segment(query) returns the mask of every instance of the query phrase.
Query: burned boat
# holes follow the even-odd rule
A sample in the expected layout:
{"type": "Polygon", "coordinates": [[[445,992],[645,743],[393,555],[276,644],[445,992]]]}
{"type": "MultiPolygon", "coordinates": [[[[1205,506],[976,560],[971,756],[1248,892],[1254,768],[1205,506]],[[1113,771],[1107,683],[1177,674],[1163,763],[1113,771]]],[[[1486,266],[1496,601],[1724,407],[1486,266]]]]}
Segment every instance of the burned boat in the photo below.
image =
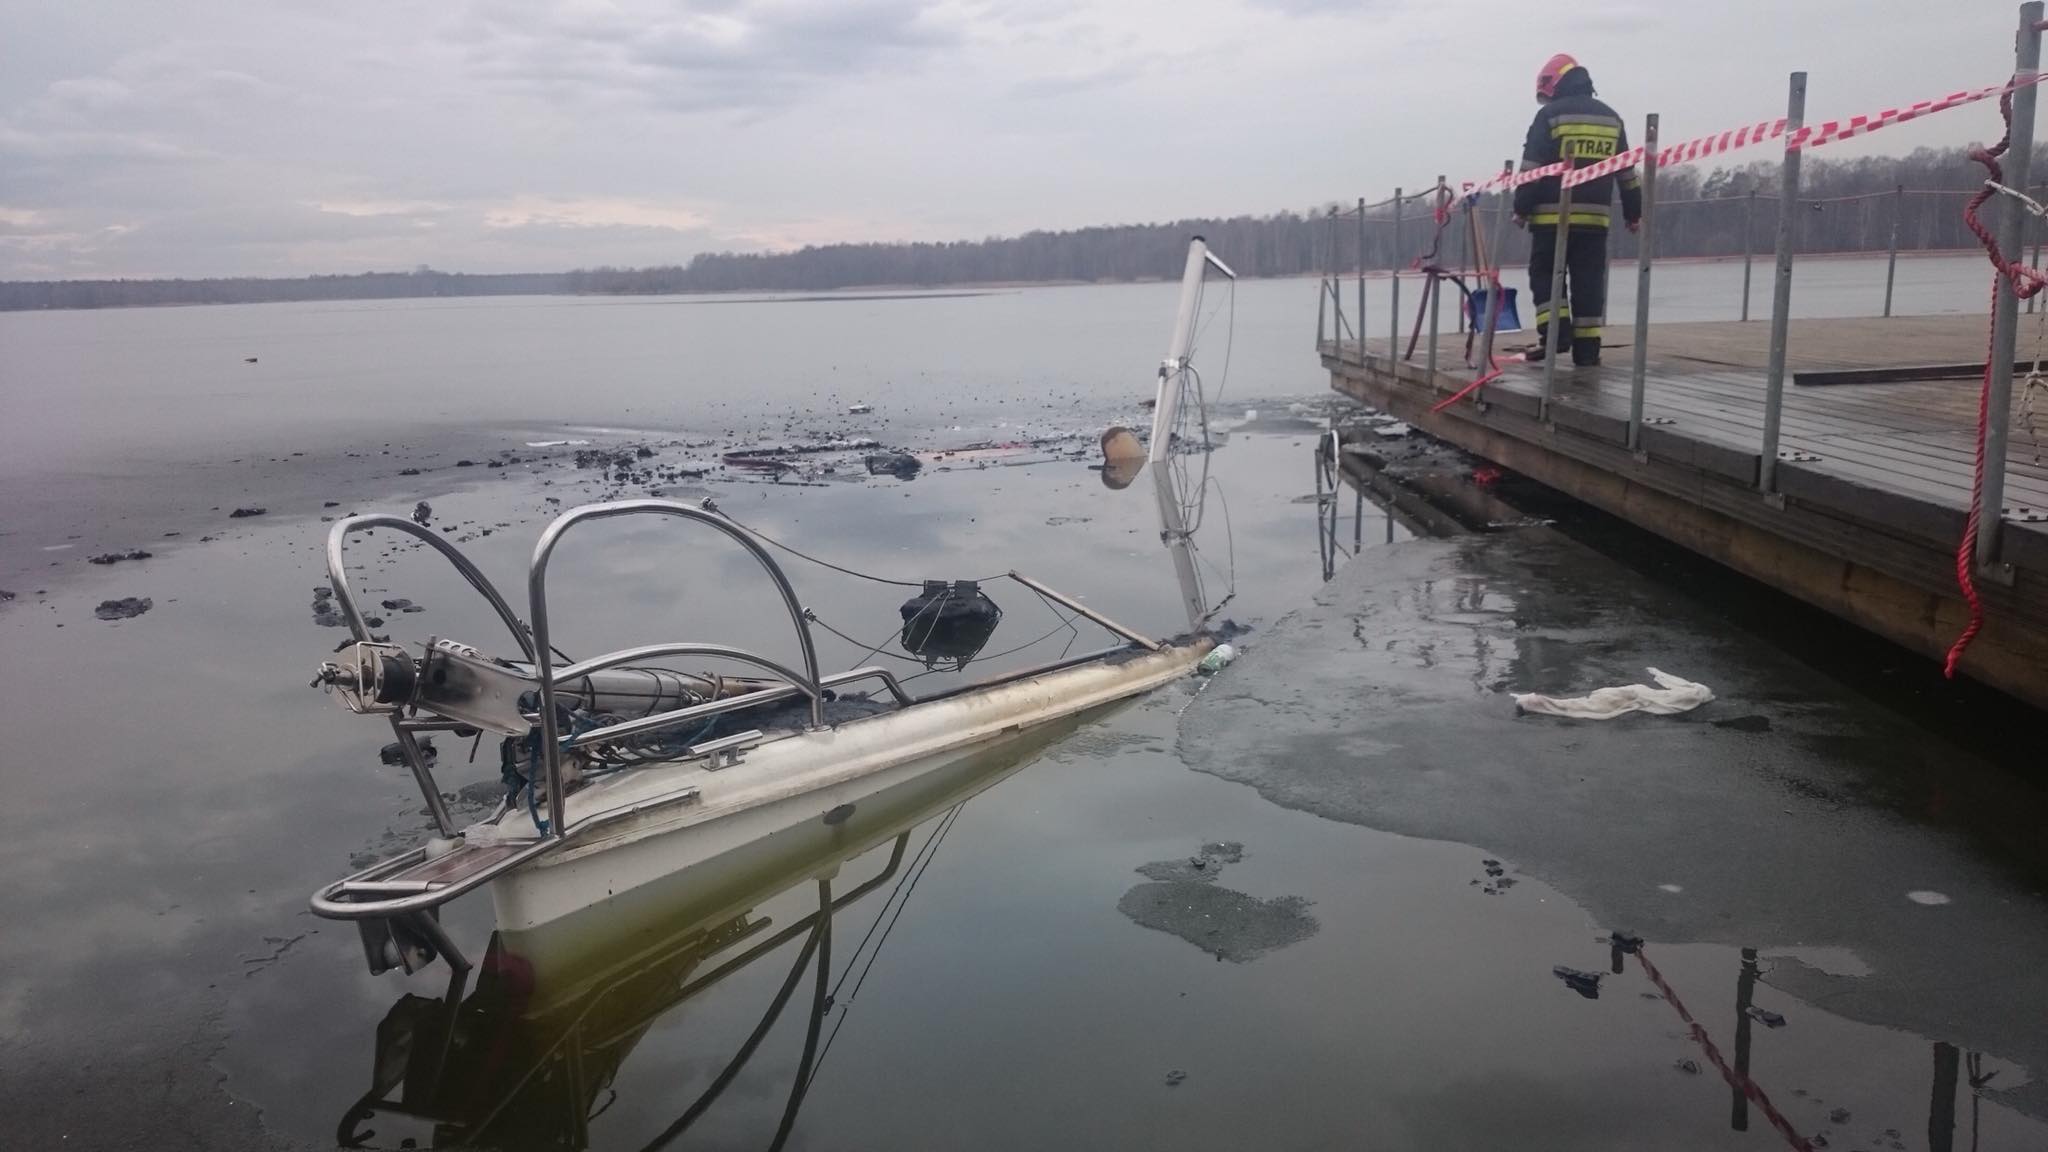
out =
{"type": "MultiPolygon", "coordinates": [[[[1190,556],[1189,485],[1168,482],[1167,450],[1188,418],[1206,425],[1199,380],[1188,362],[1203,279],[1210,268],[1229,274],[1198,239],[1191,245],[1173,341],[1159,375],[1152,450],[1166,544],[1174,554],[1190,630],[1165,641],[1141,633],[1018,571],[999,578],[1117,637],[1109,647],[916,697],[884,666],[821,671],[808,612],[770,549],[776,542],[735,521],[712,502],[642,499],[587,505],[561,513],[542,533],[528,566],[524,620],[476,565],[442,535],[400,515],[356,515],[333,525],[325,549],[333,602],[354,638],[314,678],[356,713],[386,717],[437,828],[425,843],[323,886],[311,900],[317,916],[356,922],[371,971],[418,970],[440,957],[459,970],[469,963],[439,922],[440,907],[488,886],[501,931],[533,930],[806,824],[838,824],[873,798],[1066,718],[1149,691],[1193,671],[1217,644],[1190,556]],[[795,666],[731,645],[689,641],[636,645],[575,662],[560,657],[550,638],[549,565],[567,534],[590,522],[626,517],[667,517],[726,540],[751,556],[787,611],[800,657],[795,666]],[[349,582],[344,550],[351,536],[372,530],[409,534],[443,557],[491,607],[512,645],[498,654],[444,637],[411,649],[373,635],[349,582]],[[494,815],[456,828],[418,738],[436,730],[498,739],[505,794],[494,815]],[[740,665],[757,676],[680,671],[678,660],[740,665]]],[[[1001,617],[979,581],[930,581],[903,608],[902,646],[910,654],[964,668],[1001,617]]]]}

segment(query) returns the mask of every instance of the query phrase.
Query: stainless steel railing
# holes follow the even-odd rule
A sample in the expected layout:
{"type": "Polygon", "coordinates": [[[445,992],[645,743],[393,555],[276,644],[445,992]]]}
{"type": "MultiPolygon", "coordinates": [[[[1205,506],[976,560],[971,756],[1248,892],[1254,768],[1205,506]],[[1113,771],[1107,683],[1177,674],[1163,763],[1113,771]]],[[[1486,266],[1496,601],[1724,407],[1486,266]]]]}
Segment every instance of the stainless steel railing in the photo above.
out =
{"type": "MultiPolygon", "coordinates": [[[[533,635],[533,659],[539,687],[541,732],[551,836],[562,837],[568,830],[561,762],[561,739],[555,706],[555,688],[558,676],[553,667],[546,596],[546,573],[553,552],[568,530],[585,521],[640,515],[674,516],[712,528],[740,544],[762,566],[782,598],[797,632],[803,668],[798,672],[743,650],[711,645],[658,645],[626,650],[562,670],[561,677],[605,667],[655,655],[716,655],[761,668],[787,681],[809,698],[811,729],[824,728],[823,697],[814,642],[802,607],[784,571],[752,535],[713,513],[673,500],[641,499],[583,506],[563,513],[543,532],[529,565],[528,589],[533,635]]],[[[680,722],[671,714],[668,723],[680,722]]]]}

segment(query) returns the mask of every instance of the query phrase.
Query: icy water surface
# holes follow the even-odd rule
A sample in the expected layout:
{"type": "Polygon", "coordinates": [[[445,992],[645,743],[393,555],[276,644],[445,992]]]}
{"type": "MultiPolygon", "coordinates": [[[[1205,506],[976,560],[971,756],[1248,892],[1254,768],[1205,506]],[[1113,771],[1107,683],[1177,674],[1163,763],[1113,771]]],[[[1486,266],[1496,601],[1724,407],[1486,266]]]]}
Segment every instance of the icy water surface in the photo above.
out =
{"type": "MultiPolygon", "coordinates": [[[[324,515],[429,507],[503,588],[518,589],[534,536],[559,508],[615,492],[713,498],[738,518],[828,558],[907,579],[1025,570],[1144,631],[1177,631],[1179,610],[1145,484],[1113,493],[1080,458],[1107,421],[1136,419],[1172,293],[1151,287],[864,304],[703,306],[732,328],[777,332],[810,309],[873,309],[891,333],[926,325],[951,384],[890,385],[873,363],[914,361],[916,348],[850,320],[838,343],[873,417],[810,401],[668,356],[675,405],[626,433],[572,411],[618,402],[582,379],[412,310],[400,322],[467,404],[507,373],[504,410],[467,429],[424,379],[381,396],[358,430],[329,439],[330,401],[297,384],[253,425],[223,413],[224,457],[173,416],[156,460],[121,439],[66,450],[77,475],[134,467],[164,490],[65,488],[57,465],[19,466],[7,483],[43,501],[0,540],[13,601],[0,605],[9,792],[0,966],[0,1098],[24,1147],[762,1147],[819,1148],[2038,1148],[2047,1143],[2042,792],[1808,649],[1786,645],[1713,575],[1623,564],[1544,524],[1421,540],[1369,503],[1358,510],[1361,551],[1323,581],[1310,454],[1322,407],[1303,314],[1313,284],[1245,287],[1203,545],[1214,593],[1237,583],[1227,615],[1250,626],[1238,664],[1015,745],[861,811],[828,838],[788,841],[551,930],[493,940],[487,899],[458,903],[448,926],[483,964],[467,982],[364,972],[355,933],[305,912],[315,886],[427,832],[407,774],[376,761],[387,732],[305,686],[341,631],[314,623],[324,515]],[[743,469],[684,476],[732,447],[856,435],[927,453],[1026,434],[1042,444],[933,462],[916,481],[868,476],[853,453],[823,454],[779,483],[743,469]],[[1510,691],[1574,692],[1641,678],[1648,663],[1710,684],[1718,699],[1695,714],[1589,725],[1513,715],[1510,691]],[[604,479],[553,438],[649,448],[641,482],[604,479]],[[962,337],[957,308],[1009,308],[1011,347],[962,337]],[[153,600],[142,616],[108,623],[93,608],[120,596],[153,600]],[[73,554],[119,549],[157,554],[100,566],[73,554]]],[[[557,562],[555,632],[571,654],[684,635],[789,655],[786,618],[738,557],[674,526],[601,524],[557,562]]],[[[369,596],[418,602],[386,623],[397,637],[502,642],[481,604],[419,552],[367,538],[353,552],[369,596]]],[[[870,644],[893,632],[900,593],[790,562],[800,595],[826,622],[870,644]]],[[[460,815],[482,811],[496,759],[442,738],[438,769],[460,815]]],[[[993,588],[1009,615],[993,650],[1054,628],[1041,605],[993,588]]],[[[264,363],[291,355],[293,309],[248,310],[264,363]]],[[[668,342],[674,310],[597,303],[639,341],[668,342]]],[[[549,347],[610,379],[620,344],[557,333],[549,347]]],[[[816,347],[791,339],[750,370],[817,379],[816,347]]],[[[151,313],[169,332],[220,324],[226,309],[151,313]]],[[[1061,634],[990,669],[1100,642],[1061,634]]],[[[146,390],[148,373],[107,364],[100,388],[146,390]]],[[[867,648],[826,637],[822,659],[845,666],[867,648]]],[[[524,301],[531,324],[581,324],[524,301]]]]}

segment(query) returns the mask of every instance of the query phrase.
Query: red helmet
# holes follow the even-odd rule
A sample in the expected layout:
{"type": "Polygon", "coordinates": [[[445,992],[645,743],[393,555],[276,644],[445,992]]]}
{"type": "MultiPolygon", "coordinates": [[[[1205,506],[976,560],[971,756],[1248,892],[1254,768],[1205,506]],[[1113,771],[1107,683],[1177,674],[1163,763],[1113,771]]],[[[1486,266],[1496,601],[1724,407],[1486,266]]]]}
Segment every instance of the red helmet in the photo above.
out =
{"type": "Polygon", "coordinates": [[[1580,67],[1575,58],[1568,54],[1561,53],[1554,56],[1544,64],[1538,74],[1536,91],[1538,102],[1547,102],[1555,97],[1558,85],[1565,74],[1580,67]]]}

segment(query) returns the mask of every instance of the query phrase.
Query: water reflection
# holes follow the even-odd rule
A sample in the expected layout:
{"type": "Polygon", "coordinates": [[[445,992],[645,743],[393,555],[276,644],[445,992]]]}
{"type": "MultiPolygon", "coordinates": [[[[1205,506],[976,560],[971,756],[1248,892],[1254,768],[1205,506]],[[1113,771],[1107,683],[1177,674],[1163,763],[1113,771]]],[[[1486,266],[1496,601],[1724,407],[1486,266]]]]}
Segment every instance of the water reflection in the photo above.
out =
{"type": "MultiPolygon", "coordinates": [[[[1767,1089],[1750,1075],[1757,1023],[1770,1032],[1789,1026],[1784,1016],[1756,1005],[1755,994],[1764,973],[1756,947],[1741,947],[1734,997],[1734,1052],[1732,1064],[1724,1058],[1709,1029],[1693,1016],[1669,980],[1650,959],[1642,941],[1628,933],[1615,933],[1611,940],[1611,971],[1618,976],[1626,970],[1625,957],[1633,956],[1661,999],[1672,1008],[1704,1056],[1732,1092],[1728,1125],[1735,1132],[1750,1132],[1752,1107],[1789,1147],[1805,1152],[1830,1146],[1830,1127],[1808,1136],[1779,1109],[1767,1089]]],[[[1965,1052],[1947,1041],[1932,1041],[1932,1080],[1928,1106],[1927,1145],[1930,1152],[1953,1152],[1956,1146],[1956,1100],[1963,1066],[1968,1065],[1967,1086],[1970,1093],[1969,1148],[1977,1149],[1983,1094],[1999,1071],[1985,1071],[1983,1053],[1965,1052]]],[[[1836,1108],[1829,1113],[1830,1126],[1848,1125],[1854,1118],[1848,1109],[1836,1108]]],[[[1897,1130],[1888,1130],[1881,1134],[1899,1148],[1897,1130]]]]}
{"type": "Polygon", "coordinates": [[[651,1150],[669,1145],[705,1116],[745,1070],[771,1029],[786,1016],[808,973],[802,1057],[783,1094],[780,1122],[760,1139],[765,1147],[780,1148],[793,1129],[807,1092],[894,924],[967,801],[1021,768],[1045,747],[1119,706],[1112,705],[1031,731],[951,767],[691,869],[591,910],[526,932],[495,932],[471,990],[466,972],[454,974],[442,996],[402,995],[378,1026],[370,1087],[339,1121],[335,1140],[344,1148],[582,1149],[593,1145],[593,1127],[618,1100],[623,1066],[661,1019],[793,942],[801,942],[774,994],[743,1041],[709,1055],[719,1070],[705,1087],[654,1110],[673,1117],[661,1131],[633,1143],[651,1150]],[[760,908],[781,896],[808,888],[815,894],[811,910],[784,925],[760,908]],[[834,949],[835,930],[845,913],[864,903],[862,934],[850,955],[834,949]],[[850,862],[868,874],[849,889],[836,885],[838,870],[850,862]],[[915,832],[931,823],[914,852],[915,832]]]}

